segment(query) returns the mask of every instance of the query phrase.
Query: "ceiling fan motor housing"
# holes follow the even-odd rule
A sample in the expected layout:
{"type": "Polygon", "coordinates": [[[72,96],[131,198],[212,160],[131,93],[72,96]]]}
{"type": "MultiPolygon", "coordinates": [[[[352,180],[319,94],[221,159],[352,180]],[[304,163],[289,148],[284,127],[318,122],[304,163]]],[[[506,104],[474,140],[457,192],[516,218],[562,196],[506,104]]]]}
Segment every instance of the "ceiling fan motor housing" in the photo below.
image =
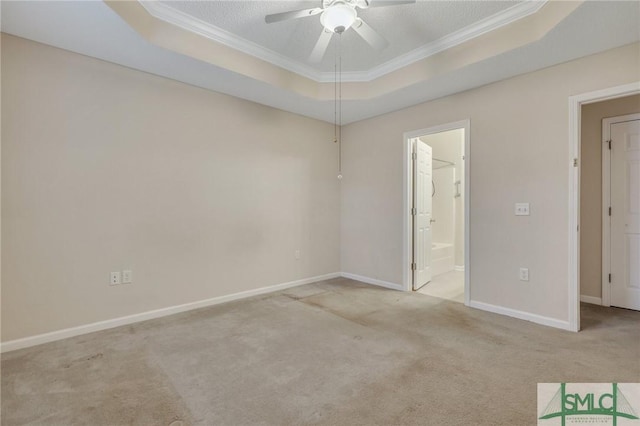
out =
{"type": "Polygon", "coordinates": [[[326,29],[339,34],[351,27],[357,18],[357,13],[354,6],[342,1],[334,1],[323,11],[320,17],[320,20],[322,24],[326,29]]]}

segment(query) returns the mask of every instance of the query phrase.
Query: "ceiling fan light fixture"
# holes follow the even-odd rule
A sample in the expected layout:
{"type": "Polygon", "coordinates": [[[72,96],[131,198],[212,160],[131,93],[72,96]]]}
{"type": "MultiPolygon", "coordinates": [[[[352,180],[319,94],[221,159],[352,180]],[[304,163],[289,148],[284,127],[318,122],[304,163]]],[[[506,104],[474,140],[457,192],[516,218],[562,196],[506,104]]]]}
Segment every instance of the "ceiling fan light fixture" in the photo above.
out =
{"type": "Polygon", "coordinates": [[[338,4],[325,9],[320,18],[322,24],[326,29],[336,33],[342,33],[353,25],[357,18],[357,14],[354,8],[345,4],[338,4]]]}

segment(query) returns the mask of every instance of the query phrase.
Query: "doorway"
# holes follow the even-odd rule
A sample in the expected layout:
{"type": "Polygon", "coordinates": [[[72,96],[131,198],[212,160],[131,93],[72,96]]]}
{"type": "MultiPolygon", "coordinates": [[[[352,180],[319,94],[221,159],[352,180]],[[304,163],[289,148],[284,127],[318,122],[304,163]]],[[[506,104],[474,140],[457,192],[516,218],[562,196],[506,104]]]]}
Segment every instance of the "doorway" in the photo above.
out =
{"type": "MultiPolygon", "coordinates": [[[[590,187],[589,182],[582,182],[585,162],[581,146],[584,142],[585,134],[583,127],[586,122],[583,108],[597,103],[633,96],[640,94],[640,81],[628,84],[595,91],[569,97],[569,160],[567,165],[569,174],[569,221],[568,225],[569,247],[569,279],[568,318],[569,322],[567,329],[578,332],[581,328],[580,313],[580,302],[603,304],[600,295],[600,289],[597,283],[593,287],[589,284],[594,277],[600,282],[599,277],[604,274],[582,271],[588,265],[603,265],[598,259],[587,259],[581,251],[581,247],[585,246],[583,239],[593,240],[590,232],[584,232],[596,228],[598,234],[603,235],[597,224],[589,226],[582,216],[590,210],[583,207],[585,193],[581,194],[585,188],[590,187]],[[582,290],[587,291],[592,287],[597,294],[583,294],[582,290]]],[[[599,200],[595,207],[599,211],[603,203],[599,200]]],[[[597,195],[599,199],[603,192],[598,188],[597,195]]],[[[607,118],[621,113],[606,115],[607,118]]],[[[597,244],[599,253],[602,244],[597,244]]],[[[599,188],[601,184],[594,181],[599,188]]],[[[598,146],[603,142],[599,139],[598,146]]],[[[602,122],[598,121],[598,128],[602,122]]]]}
{"type": "Polygon", "coordinates": [[[432,296],[468,304],[470,299],[469,280],[469,150],[469,120],[467,120],[405,133],[405,183],[404,187],[405,205],[404,284],[405,290],[418,292],[432,296]]]}

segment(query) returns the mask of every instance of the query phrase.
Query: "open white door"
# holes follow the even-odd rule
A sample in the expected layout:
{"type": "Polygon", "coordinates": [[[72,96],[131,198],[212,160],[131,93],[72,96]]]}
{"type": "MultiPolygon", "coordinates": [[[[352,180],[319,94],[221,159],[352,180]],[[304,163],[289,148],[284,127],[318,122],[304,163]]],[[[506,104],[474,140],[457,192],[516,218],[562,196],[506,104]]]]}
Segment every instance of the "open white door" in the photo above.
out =
{"type": "Polygon", "coordinates": [[[610,305],[629,309],[640,310],[640,120],[635,120],[611,124],[611,183],[611,284],[610,305]]]}
{"type": "Polygon", "coordinates": [[[432,214],[432,148],[417,137],[414,144],[413,165],[413,180],[414,184],[413,205],[413,262],[412,266],[413,272],[413,289],[416,290],[423,286],[431,280],[431,260],[432,238],[431,224],[432,214]]]}

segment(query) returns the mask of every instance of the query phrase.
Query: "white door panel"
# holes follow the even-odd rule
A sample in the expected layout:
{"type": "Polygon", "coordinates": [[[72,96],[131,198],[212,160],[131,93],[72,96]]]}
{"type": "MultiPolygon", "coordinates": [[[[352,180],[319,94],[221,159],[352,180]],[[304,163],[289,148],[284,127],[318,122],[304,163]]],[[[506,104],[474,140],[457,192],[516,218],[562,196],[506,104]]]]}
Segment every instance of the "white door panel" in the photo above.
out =
{"type": "Polygon", "coordinates": [[[417,290],[431,280],[431,266],[432,232],[431,228],[432,208],[432,151],[431,147],[416,137],[414,144],[415,148],[414,175],[414,210],[413,220],[414,224],[413,247],[415,267],[413,277],[413,289],[417,290]]]}
{"type": "Polygon", "coordinates": [[[611,305],[631,309],[640,310],[640,120],[623,122],[611,124],[611,267],[611,305]]]}

